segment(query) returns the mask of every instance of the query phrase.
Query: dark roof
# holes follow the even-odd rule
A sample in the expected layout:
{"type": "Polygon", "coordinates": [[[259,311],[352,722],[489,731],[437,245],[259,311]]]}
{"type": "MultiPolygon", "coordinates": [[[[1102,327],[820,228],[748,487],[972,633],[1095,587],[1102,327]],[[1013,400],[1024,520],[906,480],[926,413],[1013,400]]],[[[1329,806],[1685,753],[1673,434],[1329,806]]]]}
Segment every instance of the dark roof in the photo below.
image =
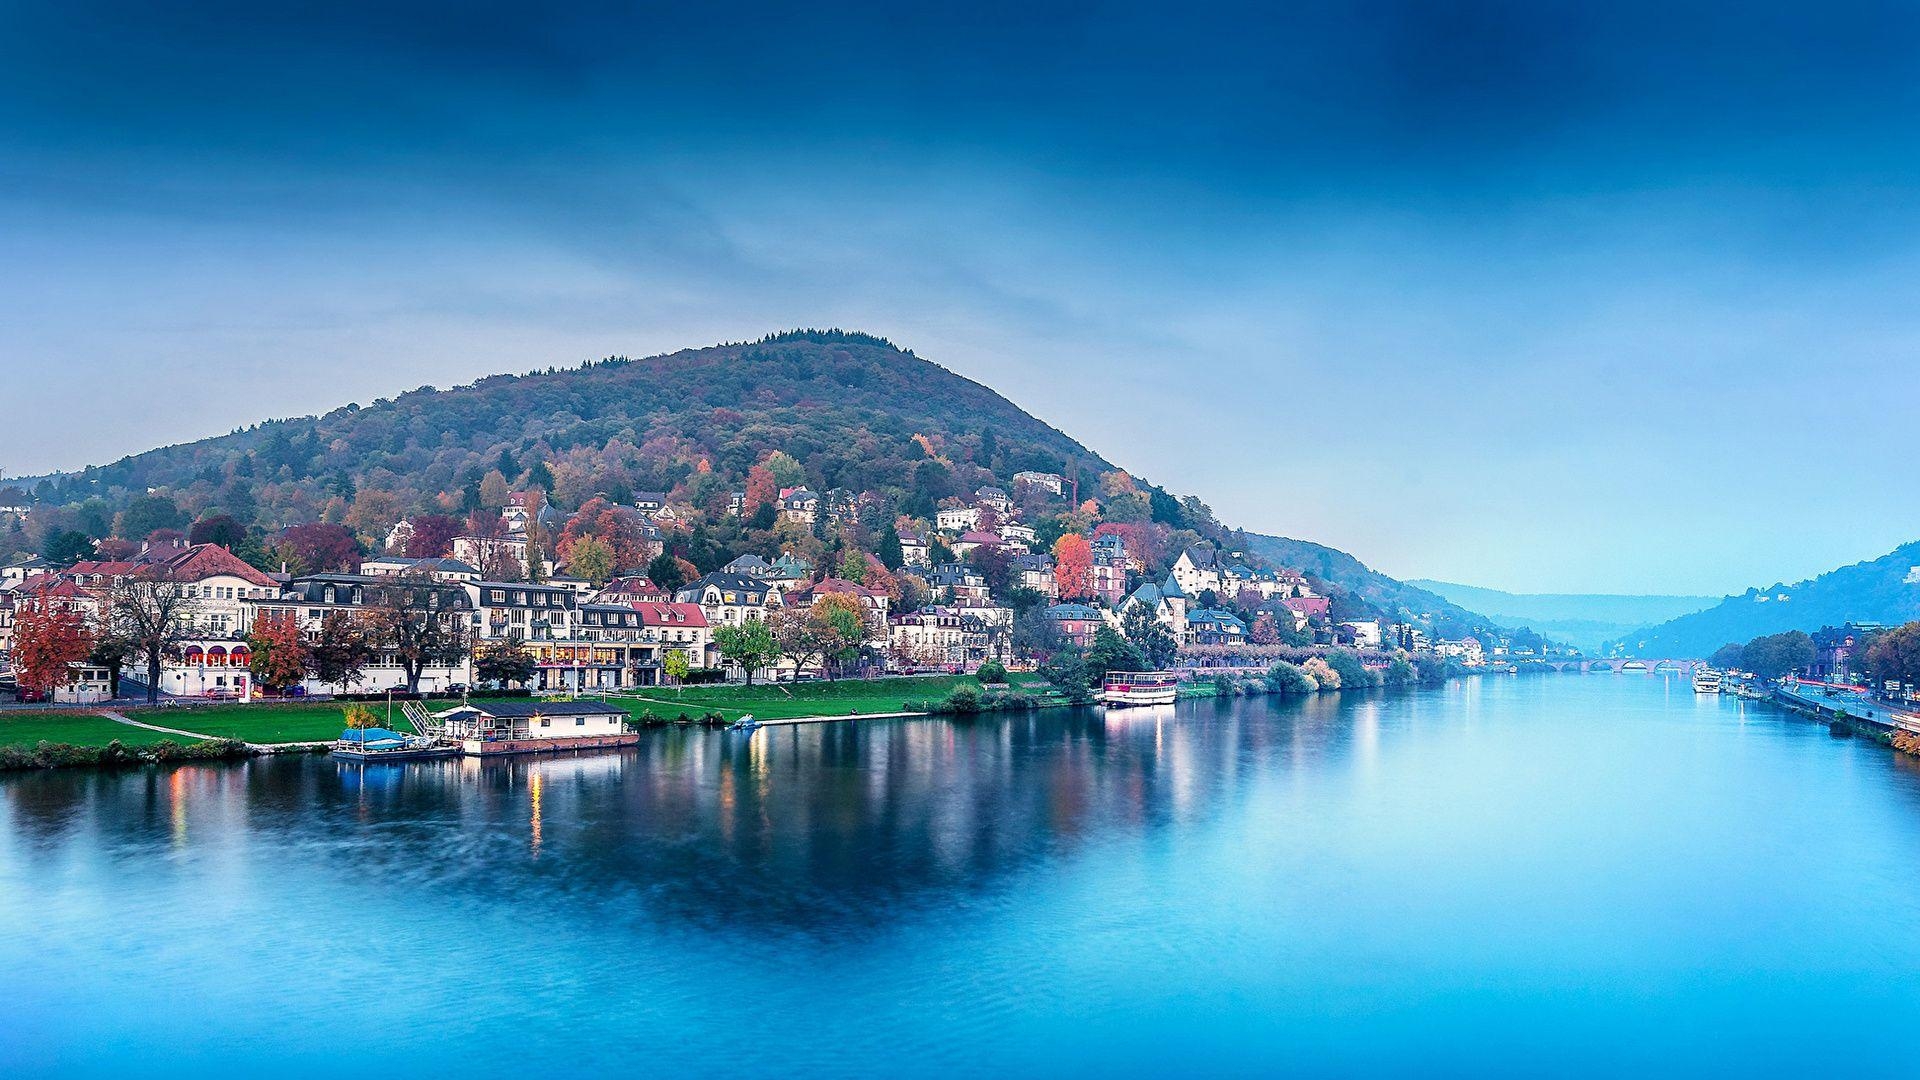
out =
{"type": "Polygon", "coordinates": [[[587,701],[560,702],[555,701],[518,700],[514,701],[490,701],[479,703],[471,703],[465,707],[473,708],[497,718],[526,718],[536,716],[625,715],[627,711],[619,706],[603,702],[587,701]]]}

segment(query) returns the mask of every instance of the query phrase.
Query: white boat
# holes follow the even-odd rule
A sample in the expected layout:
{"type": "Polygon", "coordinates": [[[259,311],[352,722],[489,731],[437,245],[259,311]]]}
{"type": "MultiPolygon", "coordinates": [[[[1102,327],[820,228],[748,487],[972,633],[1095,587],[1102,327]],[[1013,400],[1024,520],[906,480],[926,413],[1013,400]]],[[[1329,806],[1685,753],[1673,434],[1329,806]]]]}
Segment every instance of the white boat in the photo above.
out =
{"type": "Polygon", "coordinates": [[[1164,705],[1174,703],[1177,692],[1178,677],[1171,673],[1109,672],[1104,681],[1097,700],[1109,707],[1164,705]]]}
{"type": "Polygon", "coordinates": [[[1706,667],[1700,667],[1695,669],[1691,679],[1694,691],[1701,694],[1717,694],[1721,692],[1722,686],[1722,677],[1720,673],[1706,667]]]}

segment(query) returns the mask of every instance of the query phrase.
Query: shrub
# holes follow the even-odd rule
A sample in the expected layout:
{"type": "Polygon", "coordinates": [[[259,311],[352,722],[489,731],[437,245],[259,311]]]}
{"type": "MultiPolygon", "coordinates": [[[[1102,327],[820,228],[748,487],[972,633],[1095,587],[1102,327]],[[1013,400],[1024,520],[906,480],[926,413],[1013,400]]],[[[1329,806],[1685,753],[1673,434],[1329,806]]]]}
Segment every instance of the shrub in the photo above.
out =
{"type": "Polygon", "coordinates": [[[1310,677],[1316,684],[1318,690],[1340,690],[1343,686],[1341,675],[1322,657],[1311,657],[1302,664],[1303,673],[1310,677]]]}
{"type": "Polygon", "coordinates": [[[954,688],[941,704],[939,711],[958,714],[971,714],[981,711],[981,692],[970,686],[959,686],[954,688]]]}
{"type": "Polygon", "coordinates": [[[977,670],[976,676],[982,684],[1004,684],[1008,682],[1008,674],[1004,665],[996,661],[989,660],[981,664],[977,670]]]}
{"type": "Polygon", "coordinates": [[[1281,694],[1312,694],[1320,688],[1316,679],[1299,666],[1285,661],[1277,661],[1269,670],[1264,678],[1265,686],[1270,693],[1281,694]]]}

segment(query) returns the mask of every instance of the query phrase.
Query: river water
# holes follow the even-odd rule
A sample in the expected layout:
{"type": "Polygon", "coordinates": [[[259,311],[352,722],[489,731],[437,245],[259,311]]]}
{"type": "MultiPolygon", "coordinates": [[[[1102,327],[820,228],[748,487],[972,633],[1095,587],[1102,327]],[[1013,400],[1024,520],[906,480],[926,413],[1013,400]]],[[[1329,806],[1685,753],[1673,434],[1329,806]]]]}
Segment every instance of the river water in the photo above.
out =
{"type": "Polygon", "coordinates": [[[1064,710],[1007,719],[820,725],[741,736],[701,731],[654,733],[634,752],[482,765],[464,760],[366,768],[303,757],[120,773],[46,773],[0,778],[0,1075],[318,1075],[888,1074],[1497,1073],[1910,1073],[1910,1013],[1920,976],[1920,773],[1913,760],[1761,706],[1694,696],[1678,678],[1570,675],[1472,680],[1429,691],[1200,702],[1112,719],[1064,710]]]}

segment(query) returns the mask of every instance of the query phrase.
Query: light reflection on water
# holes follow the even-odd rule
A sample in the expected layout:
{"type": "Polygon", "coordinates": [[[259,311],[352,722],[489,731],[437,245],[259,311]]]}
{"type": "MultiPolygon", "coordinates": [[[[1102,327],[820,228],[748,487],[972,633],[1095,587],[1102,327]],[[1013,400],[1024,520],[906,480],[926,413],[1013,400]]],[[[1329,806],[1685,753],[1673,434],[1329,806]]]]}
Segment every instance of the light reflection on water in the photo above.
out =
{"type": "Polygon", "coordinates": [[[1912,760],[1736,700],[1697,698],[1675,678],[1567,677],[1475,680],[1432,692],[1197,702],[1114,717],[1059,711],[1015,717],[764,729],[752,738],[706,731],[655,732],[631,752],[506,761],[450,760],[366,768],[301,757],[123,773],[49,773],[0,779],[0,1075],[201,1073],[269,1063],[294,1076],[350,1065],[468,1072],[989,1073],[1263,1071],[1528,1071],[1886,1069],[1904,1051],[1895,1026],[1858,1024],[1859,1012],[1906,1002],[1920,953],[1898,927],[1920,899],[1920,775],[1912,760]]]}

